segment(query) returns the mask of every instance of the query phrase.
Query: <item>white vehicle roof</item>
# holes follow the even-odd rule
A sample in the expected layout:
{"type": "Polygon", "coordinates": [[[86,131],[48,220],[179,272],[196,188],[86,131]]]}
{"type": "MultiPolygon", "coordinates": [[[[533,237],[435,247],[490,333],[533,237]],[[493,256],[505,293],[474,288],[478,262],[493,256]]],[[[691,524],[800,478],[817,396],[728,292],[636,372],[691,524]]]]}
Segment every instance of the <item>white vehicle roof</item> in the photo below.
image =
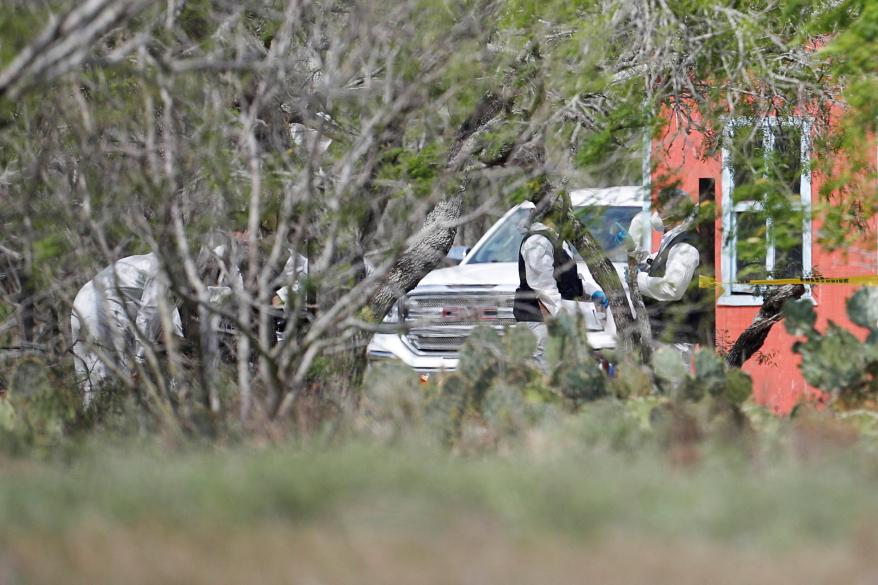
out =
{"type": "MultiPolygon", "coordinates": [[[[575,190],[570,193],[571,203],[574,207],[599,206],[611,206],[640,207],[647,208],[649,204],[644,187],[640,186],[618,186],[606,188],[588,188],[575,190]]],[[[531,201],[526,201],[509,211],[511,212],[520,207],[530,208],[535,206],[531,201]]]]}

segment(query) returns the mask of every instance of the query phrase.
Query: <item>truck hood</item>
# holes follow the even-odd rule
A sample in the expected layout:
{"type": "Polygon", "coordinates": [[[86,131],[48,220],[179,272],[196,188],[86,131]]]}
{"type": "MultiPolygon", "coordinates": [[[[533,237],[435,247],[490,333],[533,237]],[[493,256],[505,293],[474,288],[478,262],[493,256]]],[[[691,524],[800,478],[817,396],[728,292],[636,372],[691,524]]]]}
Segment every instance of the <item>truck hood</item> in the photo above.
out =
{"type": "MultiPolygon", "coordinates": [[[[418,287],[427,286],[494,286],[499,289],[517,288],[519,284],[518,267],[516,262],[462,264],[455,266],[433,270],[419,282],[418,287]]],[[[577,262],[578,271],[588,280],[593,280],[585,262],[577,262]]],[[[627,289],[624,277],[625,265],[621,263],[613,263],[623,282],[623,286],[627,289]]]]}
{"type": "Polygon", "coordinates": [[[498,263],[465,264],[434,270],[421,280],[418,286],[451,285],[457,286],[476,285],[488,286],[493,285],[499,288],[505,289],[510,287],[514,290],[519,284],[518,268],[516,263],[508,262],[498,263]]]}

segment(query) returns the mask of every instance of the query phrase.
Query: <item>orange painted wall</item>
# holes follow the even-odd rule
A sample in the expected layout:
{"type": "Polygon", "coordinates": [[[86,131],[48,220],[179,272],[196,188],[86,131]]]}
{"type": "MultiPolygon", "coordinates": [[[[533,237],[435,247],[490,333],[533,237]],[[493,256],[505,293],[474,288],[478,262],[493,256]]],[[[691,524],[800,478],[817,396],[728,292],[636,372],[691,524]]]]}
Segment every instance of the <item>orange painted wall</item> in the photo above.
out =
{"type": "MultiPolygon", "coordinates": [[[[660,184],[672,178],[677,181],[679,187],[697,198],[699,178],[714,178],[716,186],[717,215],[715,239],[715,273],[720,281],[724,280],[721,270],[721,248],[723,239],[721,215],[722,185],[721,153],[717,152],[705,152],[705,138],[696,132],[685,133],[672,118],[665,133],[653,142],[652,155],[653,169],[653,184],[660,184]]],[[[800,358],[790,350],[796,339],[788,334],[781,323],[772,329],[759,355],[752,358],[743,367],[753,378],[755,399],[780,414],[787,413],[805,396],[819,396],[819,392],[808,386],[799,371],[800,358]]],[[[814,270],[827,277],[878,274],[878,248],[874,229],[860,244],[849,249],[847,253],[831,253],[821,248],[817,242],[821,223],[815,218],[812,231],[812,265],[814,270]]],[[[865,338],[865,331],[852,324],[847,317],[845,303],[856,288],[836,285],[813,287],[812,293],[818,318],[817,329],[823,329],[830,320],[865,338]]],[[[752,321],[760,307],[717,306],[717,343],[721,348],[729,346],[752,321]]],[[[822,181],[815,173],[812,177],[812,194],[816,201],[822,181]]],[[[869,155],[875,163],[875,147],[869,155]]]]}

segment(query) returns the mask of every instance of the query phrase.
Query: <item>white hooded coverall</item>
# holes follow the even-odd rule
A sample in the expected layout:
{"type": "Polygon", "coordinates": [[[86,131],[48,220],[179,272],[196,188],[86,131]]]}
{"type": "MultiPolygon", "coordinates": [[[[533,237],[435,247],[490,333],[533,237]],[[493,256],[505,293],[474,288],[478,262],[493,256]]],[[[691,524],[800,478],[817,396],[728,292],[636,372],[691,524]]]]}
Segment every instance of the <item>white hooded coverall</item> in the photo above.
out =
{"type": "MultiPolygon", "coordinates": [[[[551,241],[543,235],[536,234],[528,236],[521,248],[521,253],[524,263],[527,283],[536,294],[538,299],[552,317],[562,311],[568,312],[572,315],[578,312],[578,302],[562,299],[554,274],[554,249],[551,241]]],[[[544,358],[545,344],[548,334],[545,322],[526,322],[527,326],[537,338],[537,348],[534,357],[541,366],[545,365],[544,358]]],[[[584,297],[588,298],[601,288],[594,281],[577,272],[583,285],[584,297]]],[[[541,223],[534,223],[531,227],[531,231],[555,231],[541,223]]],[[[568,254],[573,255],[565,243],[568,254]]]]}
{"type": "MultiPolygon", "coordinates": [[[[651,276],[646,272],[639,272],[637,276],[638,286],[642,294],[659,301],[678,301],[683,297],[694,275],[700,260],[700,256],[698,250],[690,244],[683,242],[674,245],[670,250],[664,275],[660,276],[651,276]]],[[[663,243],[671,233],[670,232],[663,237],[663,243]]]]}
{"type": "MultiPolygon", "coordinates": [[[[680,242],[673,245],[669,250],[664,274],[660,276],[650,276],[645,270],[637,273],[637,283],[642,295],[663,302],[673,302],[680,301],[686,293],[700,261],[699,251],[689,243],[680,242]]],[[[664,234],[657,253],[653,257],[658,256],[667,244],[683,231],[692,229],[692,221],[688,221],[664,234]]],[[[689,343],[673,343],[673,347],[679,352],[685,364],[690,365],[693,346],[689,343]]]]}
{"type": "MultiPolygon", "coordinates": [[[[74,299],[71,320],[74,362],[78,380],[84,392],[84,404],[88,406],[100,385],[110,377],[110,367],[99,358],[100,353],[123,369],[129,368],[128,357],[132,351],[138,360],[142,360],[145,352],[144,343],[157,341],[161,332],[161,319],[158,302],[164,290],[158,279],[159,263],[154,253],[123,258],[104,269],[82,287],[74,299]]],[[[174,333],[182,337],[182,326],[179,311],[174,307],[172,314],[174,333]]]]}
{"type": "Polygon", "coordinates": [[[276,294],[281,300],[284,307],[288,303],[289,291],[298,292],[302,278],[307,276],[309,272],[309,262],[306,257],[289,249],[289,256],[281,273],[280,278],[284,285],[276,291],[276,294]]]}

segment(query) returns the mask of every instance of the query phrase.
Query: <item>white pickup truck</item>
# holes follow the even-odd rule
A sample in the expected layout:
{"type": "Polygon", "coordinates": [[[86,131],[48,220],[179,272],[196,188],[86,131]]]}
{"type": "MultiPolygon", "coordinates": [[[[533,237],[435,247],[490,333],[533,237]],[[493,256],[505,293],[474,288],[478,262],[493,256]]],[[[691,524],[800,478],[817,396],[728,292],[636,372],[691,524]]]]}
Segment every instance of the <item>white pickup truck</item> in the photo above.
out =
{"type": "MultiPolygon", "coordinates": [[[[487,325],[501,328],[515,324],[512,312],[514,292],[519,285],[517,260],[519,249],[534,204],[526,201],[510,210],[490,228],[457,265],[432,271],[411,291],[396,304],[383,321],[389,332],[375,334],[368,347],[369,363],[397,359],[421,373],[456,370],[459,350],[475,325],[487,325]]],[[[575,190],[570,195],[575,212],[602,244],[621,277],[627,264],[623,246],[611,247],[617,224],[627,229],[635,215],[646,209],[643,187],[625,187],[575,190]]],[[[615,326],[611,313],[598,312],[592,303],[578,303],[588,327],[588,341],[594,349],[614,348],[616,343],[615,326]]],[[[593,279],[581,256],[574,253],[580,274],[587,279],[593,279]]]]}

